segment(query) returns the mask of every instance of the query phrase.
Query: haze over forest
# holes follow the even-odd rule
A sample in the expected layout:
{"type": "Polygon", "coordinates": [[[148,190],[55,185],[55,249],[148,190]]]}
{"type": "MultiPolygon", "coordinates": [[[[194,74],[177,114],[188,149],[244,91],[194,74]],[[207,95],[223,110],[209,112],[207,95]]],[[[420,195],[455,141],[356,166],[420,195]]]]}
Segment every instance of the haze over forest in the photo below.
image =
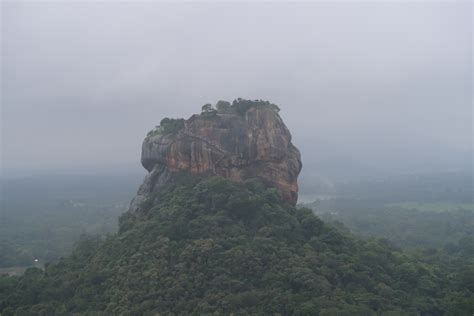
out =
{"type": "Polygon", "coordinates": [[[45,171],[54,172],[102,171],[115,168],[144,172],[139,164],[141,142],[148,131],[158,124],[163,117],[190,117],[202,104],[238,98],[269,100],[282,108],[281,114],[292,133],[294,143],[301,149],[303,165],[302,179],[326,173],[344,177],[472,169],[472,5],[471,1],[445,2],[375,2],[334,3],[324,2],[292,4],[278,3],[203,3],[197,4],[82,2],[69,3],[49,2],[6,2],[2,3],[2,173],[6,176],[18,176],[45,171]]]}
{"type": "Polygon", "coordinates": [[[183,315],[474,316],[474,228],[472,68],[472,1],[398,1],[230,2],[8,1],[1,1],[0,315],[183,315]]]}

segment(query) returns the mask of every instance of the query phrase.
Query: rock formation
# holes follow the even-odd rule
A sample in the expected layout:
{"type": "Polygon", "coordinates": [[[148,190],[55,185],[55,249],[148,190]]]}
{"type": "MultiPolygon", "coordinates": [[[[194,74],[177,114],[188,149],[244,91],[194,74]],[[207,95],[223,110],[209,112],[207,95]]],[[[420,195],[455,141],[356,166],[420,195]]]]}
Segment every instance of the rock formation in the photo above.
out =
{"type": "Polygon", "coordinates": [[[242,181],[246,179],[258,178],[265,184],[276,188],[283,200],[296,205],[298,191],[297,178],[302,166],[298,149],[291,142],[291,135],[278,113],[279,109],[275,105],[262,101],[251,101],[239,99],[231,104],[221,100],[216,111],[209,105],[203,106],[203,112],[192,116],[187,120],[164,119],[156,129],[150,132],[143,142],[141,163],[149,172],[130,207],[130,212],[140,212],[140,206],[152,193],[157,191],[179,171],[187,171],[193,174],[209,174],[222,176],[233,181],[242,181]]]}

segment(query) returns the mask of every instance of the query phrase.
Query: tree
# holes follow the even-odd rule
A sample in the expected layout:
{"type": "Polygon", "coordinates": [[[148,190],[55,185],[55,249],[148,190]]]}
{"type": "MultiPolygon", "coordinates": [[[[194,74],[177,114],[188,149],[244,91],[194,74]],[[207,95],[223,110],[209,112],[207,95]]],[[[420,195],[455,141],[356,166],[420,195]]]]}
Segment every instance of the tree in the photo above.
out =
{"type": "Polygon", "coordinates": [[[217,112],[217,110],[213,108],[211,104],[206,104],[202,106],[202,110],[201,115],[208,116],[212,116],[216,114],[217,112]]]}
{"type": "Polygon", "coordinates": [[[229,110],[231,106],[232,105],[228,102],[227,101],[219,100],[216,104],[216,108],[218,112],[224,112],[229,110]]]}
{"type": "Polygon", "coordinates": [[[202,114],[206,113],[210,113],[214,111],[215,111],[212,106],[212,105],[208,103],[208,104],[203,105],[202,108],[202,114]]]}

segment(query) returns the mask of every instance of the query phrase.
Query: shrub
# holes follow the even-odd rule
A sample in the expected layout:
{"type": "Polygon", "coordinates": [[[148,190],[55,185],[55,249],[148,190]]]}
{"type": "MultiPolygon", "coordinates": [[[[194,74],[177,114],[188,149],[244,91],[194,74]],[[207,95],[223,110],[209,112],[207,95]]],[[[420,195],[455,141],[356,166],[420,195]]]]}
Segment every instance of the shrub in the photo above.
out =
{"type": "Polygon", "coordinates": [[[160,129],[163,134],[173,134],[177,132],[184,127],[184,119],[177,119],[165,118],[161,120],[160,125],[160,129]]]}
{"type": "Polygon", "coordinates": [[[253,100],[247,100],[240,98],[238,98],[232,102],[231,109],[238,113],[238,114],[243,116],[250,108],[255,107],[268,107],[270,108],[277,113],[280,111],[279,107],[276,105],[269,102],[270,101],[257,100],[251,101],[253,100]]]}
{"type": "Polygon", "coordinates": [[[216,108],[219,113],[228,113],[231,109],[231,104],[229,102],[221,100],[219,100],[216,104],[216,108]]]}
{"type": "Polygon", "coordinates": [[[163,119],[162,119],[159,126],[158,126],[153,130],[149,132],[148,131],[147,137],[149,137],[157,135],[164,135],[173,134],[177,132],[183,128],[184,126],[184,119],[179,119],[165,118],[163,119]]]}
{"type": "Polygon", "coordinates": [[[206,116],[214,116],[217,112],[212,106],[211,104],[206,104],[202,106],[202,108],[201,115],[206,116]]]}

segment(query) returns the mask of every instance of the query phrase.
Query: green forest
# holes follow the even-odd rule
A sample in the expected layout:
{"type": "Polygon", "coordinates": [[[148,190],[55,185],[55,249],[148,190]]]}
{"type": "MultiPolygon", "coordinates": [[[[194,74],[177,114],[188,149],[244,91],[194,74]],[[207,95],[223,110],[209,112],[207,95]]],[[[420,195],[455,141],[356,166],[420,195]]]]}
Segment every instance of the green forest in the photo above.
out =
{"type": "Polygon", "coordinates": [[[0,156],[0,316],[474,316],[474,215],[473,18],[474,0],[277,1],[110,1],[31,1],[0,0],[1,15],[0,156]]]}
{"type": "Polygon", "coordinates": [[[101,235],[117,232],[117,219],[127,208],[143,176],[141,173],[133,174],[116,172],[115,174],[67,175],[57,176],[45,175],[8,180],[0,179],[2,190],[0,197],[1,212],[0,217],[0,273],[8,269],[24,270],[27,266],[32,266],[35,258],[40,266],[70,254],[74,243],[83,235],[101,235]]]}
{"type": "Polygon", "coordinates": [[[199,178],[184,174],[144,203],[149,207],[140,214],[127,213],[121,217],[118,233],[102,237],[83,238],[75,247],[73,253],[41,269],[29,268],[23,276],[0,277],[0,315],[68,315],[73,314],[96,315],[227,315],[471,315],[474,311],[474,253],[471,241],[463,239],[439,251],[407,251],[385,238],[356,236],[341,222],[325,223],[307,207],[294,207],[281,201],[276,191],[252,179],[238,185],[219,177],[199,178]]]}

